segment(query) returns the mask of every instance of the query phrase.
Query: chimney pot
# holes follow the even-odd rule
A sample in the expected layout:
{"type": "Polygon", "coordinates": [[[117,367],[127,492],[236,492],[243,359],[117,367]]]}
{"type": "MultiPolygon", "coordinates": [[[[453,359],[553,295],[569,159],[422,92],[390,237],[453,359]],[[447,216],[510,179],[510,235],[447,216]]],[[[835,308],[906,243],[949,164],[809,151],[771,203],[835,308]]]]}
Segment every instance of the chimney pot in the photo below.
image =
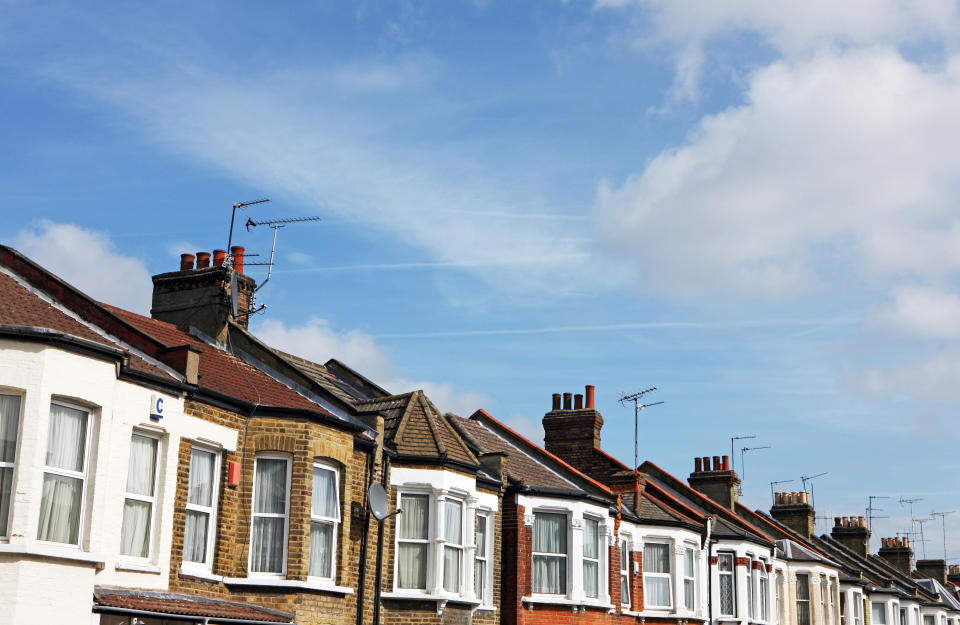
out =
{"type": "Polygon", "coordinates": [[[803,492],[802,495],[803,502],[804,504],[808,504],[810,503],[809,498],[809,493],[807,492],[803,492]]]}
{"type": "Polygon", "coordinates": [[[866,527],[866,519],[864,516],[860,516],[859,518],[858,516],[858,527],[862,528],[866,527]]]}
{"type": "Polygon", "coordinates": [[[561,409],[561,394],[555,392],[552,396],[552,411],[556,411],[561,409]]]}
{"type": "Polygon", "coordinates": [[[697,457],[693,460],[695,460],[695,472],[702,472],[703,468],[702,458],[698,457],[697,457]]]}
{"type": "Polygon", "coordinates": [[[705,472],[709,472],[711,470],[710,457],[703,457],[703,469],[705,472]]]}
{"type": "Polygon", "coordinates": [[[242,274],[244,273],[244,258],[245,248],[242,246],[231,246],[232,263],[233,267],[236,272],[242,274]]]}
{"type": "Polygon", "coordinates": [[[722,470],[721,456],[713,456],[713,471],[718,471],[722,470]]]}
{"type": "Polygon", "coordinates": [[[563,393],[563,410],[572,410],[572,393],[563,393]]]}
{"type": "Polygon", "coordinates": [[[180,271],[191,270],[194,268],[195,255],[187,253],[183,253],[181,256],[180,267],[180,271]]]}
{"type": "Polygon", "coordinates": [[[224,263],[226,255],[226,251],[221,249],[215,249],[213,252],[213,258],[212,265],[215,267],[222,266],[224,263]]]}
{"type": "Polygon", "coordinates": [[[841,525],[841,518],[839,517],[835,517],[834,519],[835,523],[835,527],[840,527],[841,525]]]}
{"type": "Polygon", "coordinates": [[[910,541],[909,537],[906,536],[902,538],[902,546],[907,547],[911,546],[909,541],[910,541]]]}
{"type": "Polygon", "coordinates": [[[583,396],[580,394],[576,394],[574,397],[574,410],[583,410],[583,396]]]}
{"type": "Polygon", "coordinates": [[[206,268],[210,266],[210,262],[211,254],[208,252],[202,252],[197,252],[196,257],[197,258],[196,267],[197,269],[201,269],[206,268]]]}
{"type": "Polygon", "coordinates": [[[595,385],[585,385],[585,408],[589,410],[595,410],[595,385]]]}
{"type": "Polygon", "coordinates": [[[724,455],[722,458],[722,467],[724,471],[730,471],[729,456],[725,455],[724,455]]]}

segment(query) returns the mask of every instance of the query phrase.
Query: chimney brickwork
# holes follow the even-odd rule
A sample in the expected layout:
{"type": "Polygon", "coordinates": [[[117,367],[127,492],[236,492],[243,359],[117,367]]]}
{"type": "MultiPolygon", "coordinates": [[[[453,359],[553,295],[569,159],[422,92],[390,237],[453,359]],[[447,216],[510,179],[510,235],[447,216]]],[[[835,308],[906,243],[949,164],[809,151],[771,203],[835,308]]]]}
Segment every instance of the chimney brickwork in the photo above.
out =
{"type": "Polygon", "coordinates": [[[775,502],[770,511],[771,516],[779,522],[793,530],[805,538],[810,539],[815,533],[815,511],[809,500],[809,492],[799,491],[801,492],[779,492],[775,494],[775,502]]]}
{"type": "Polygon", "coordinates": [[[960,585],[960,565],[950,565],[948,571],[948,581],[958,585],[960,585]]]}
{"type": "Polygon", "coordinates": [[[942,559],[927,559],[916,561],[916,571],[919,579],[934,579],[944,585],[947,583],[948,578],[946,561],[942,559]]]}
{"type": "Polygon", "coordinates": [[[695,458],[694,471],[688,478],[688,482],[691,487],[728,509],[733,510],[738,499],[740,479],[735,472],[730,469],[729,456],[713,456],[712,461],[710,457],[695,458]]]}
{"type": "Polygon", "coordinates": [[[572,393],[563,393],[561,402],[561,394],[554,394],[552,400],[552,410],[544,415],[542,422],[544,430],[544,446],[550,452],[558,456],[575,467],[589,474],[596,449],[600,449],[603,420],[602,416],[595,408],[592,386],[587,386],[586,396],[588,401],[583,405],[583,395],[576,395],[576,405],[572,393]]]}
{"type": "Polygon", "coordinates": [[[881,547],[876,555],[885,560],[891,565],[907,575],[911,575],[913,571],[913,554],[908,537],[881,538],[881,547]]]}
{"type": "Polygon", "coordinates": [[[867,528],[865,516],[857,517],[836,517],[834,526],[831,532],[831,537],[842,544],[849,549],[864,558],[868,556],[869,552],[869,544],[870,532],[867,528]]]}

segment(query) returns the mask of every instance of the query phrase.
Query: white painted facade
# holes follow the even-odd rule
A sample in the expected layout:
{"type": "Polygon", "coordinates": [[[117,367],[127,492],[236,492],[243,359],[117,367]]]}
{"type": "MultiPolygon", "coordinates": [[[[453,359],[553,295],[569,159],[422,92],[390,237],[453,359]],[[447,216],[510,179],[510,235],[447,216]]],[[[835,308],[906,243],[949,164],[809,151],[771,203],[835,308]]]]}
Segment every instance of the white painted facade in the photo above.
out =
{"type": "Polygon", "coordinates": [[[90,614],[90,622],[99,623],[99,617],[91,612],[93,588],[98,585],[163,590],[168,587],[178,452],[181,439],[191,439],[222,450],[235,451],[238,432],[183,414],[182,398],[118,379],[118,364],[35,342],[0,339],[0,394],[19,396],[20,412],[7,536],[0,538],[0,624],[20,624],[77,622],[77,614],[90,614]],[[82,514],[77,545],[38,540],[45,466],[51,419],[51,405],[55,402],[82,409],[88,413],[82,514]],[[148,558],[121,555],[121,536],[132,435],[136,432],[157,439],[156,471],[148,558]],[[165,417],[157,422],[149,417],[152,397],[158,395],[165,400],[165,417]]]}

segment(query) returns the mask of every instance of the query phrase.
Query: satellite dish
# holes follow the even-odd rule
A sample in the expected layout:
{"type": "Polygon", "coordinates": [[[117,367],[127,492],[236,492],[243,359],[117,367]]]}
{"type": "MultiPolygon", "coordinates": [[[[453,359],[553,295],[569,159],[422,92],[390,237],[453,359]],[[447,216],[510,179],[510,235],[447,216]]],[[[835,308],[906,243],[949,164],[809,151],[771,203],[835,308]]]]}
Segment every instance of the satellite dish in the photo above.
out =
{"type": "Polygon", "coordinates": [[[237,275],[236,271],[231,271],[230,288],[231,309],[233,318],[238,317],[238,292],[237,275]]]}
{"type": "Polygon", "coordinates": [[[388,501],[386,492],[382,485],[378,483],[372,483],[369,489],[368,498],[368,506],[374,517],[380,522],[388,516],[388,501]]]}

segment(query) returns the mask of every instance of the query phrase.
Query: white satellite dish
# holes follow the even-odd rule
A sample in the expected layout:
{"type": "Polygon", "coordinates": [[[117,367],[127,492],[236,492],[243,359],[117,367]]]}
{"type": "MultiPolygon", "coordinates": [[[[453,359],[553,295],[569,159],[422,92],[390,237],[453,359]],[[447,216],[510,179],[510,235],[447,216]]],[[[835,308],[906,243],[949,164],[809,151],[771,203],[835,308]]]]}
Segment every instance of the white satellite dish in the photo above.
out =
{"type": "Polygon", "coordinates": [[[377,483],[372,483],[369,489],[368,498],[368,506],[374,517],[379,521],[381,521],[394,514],[399,514],[403,511],[398,509],[393,513],[388,513],[388,498],[385,490],[381,484],[377,483]]]}
{"type": "Polygon", "coordinates": [[[236,271],[231,271],[230,288],[230,293],[232,317],[235,318],[238,316],[238,292],[237,275],[236,271]]]}

